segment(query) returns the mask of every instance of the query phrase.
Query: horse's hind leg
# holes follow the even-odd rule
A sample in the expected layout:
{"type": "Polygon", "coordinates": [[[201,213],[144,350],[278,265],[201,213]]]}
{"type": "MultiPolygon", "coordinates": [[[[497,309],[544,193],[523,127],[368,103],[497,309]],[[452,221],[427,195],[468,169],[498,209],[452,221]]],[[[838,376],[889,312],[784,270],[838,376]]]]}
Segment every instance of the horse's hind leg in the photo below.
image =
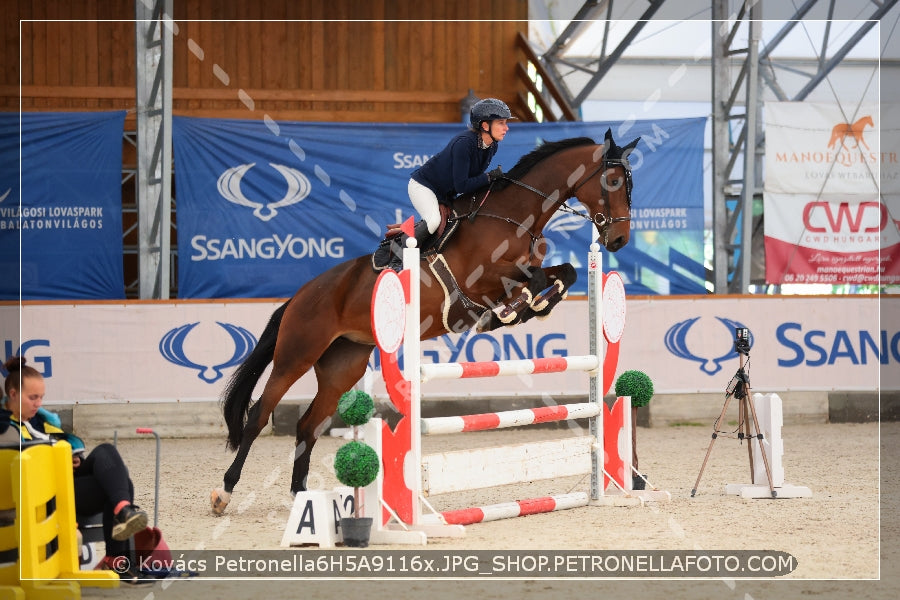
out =
{"type": "Polygon", "coordinates": [[[260,399],[249,409],[240,444],[234,460],[224,476],[224,485],[222,489],[214,489],[210,499],[213,512],[218,515],[222,514],[230,501],[232,492],[240,477],[245,462],[253,443],[268,422],[276,406],[294,382],[312,366],[290,352],[279,355],[291,357],[288,361],[277,358],[273,363],[273,369],[266,383],[260,399]]]}
{"type": "Polygon", "coordinates": [[[248,411],[247,421],[243,429],[241,444],[231,465],[224,475],[224,490],[230,494],[233,490],[239,480],[246,459],[249,453],[252,444],[258,436],[263,426],[260,423],[261,402],[255,402],[248,411]]]}
{"type": "Polygon", "coordinates": [[[318,438],[330,425],[341,395],[350,389],[364,374],[373,346],[360,344],[339,337],[330,346],[315,365],[318,387],[316,395],[303,416],[298,420],[296,432],[296,443],[291,488],[293,493],[306,490],[312,450],[318,438]]]}

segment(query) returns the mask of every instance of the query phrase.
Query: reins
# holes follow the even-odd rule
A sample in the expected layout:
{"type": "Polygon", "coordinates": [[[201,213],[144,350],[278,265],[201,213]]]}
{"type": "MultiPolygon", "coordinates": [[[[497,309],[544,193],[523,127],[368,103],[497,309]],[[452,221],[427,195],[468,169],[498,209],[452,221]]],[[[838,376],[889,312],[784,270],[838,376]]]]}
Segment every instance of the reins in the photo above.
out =
{"type": "MultiPolygon", "coordinates": [[[[606,167],[615,166],[623,166],[625,173],[626,196],[629,209],[631,204],[631,190],[632,184],[630,167],[625,161],[618,159],[608,159],[604,158],[597,167],[586,177],[571,189],[570,197],[574,196],[576,192],[598,173],[605,172],[606,167]]],[[[616,223],[630,221],[630,216],[610,218],[598,211],[593,217],[587,216],[569,206],[563,201],[554,209],[564,211],[590,221],[595,224],[604,237],[604,245],[608,240],[608,233],[610,226],[616,223]]],[[[513,219],[490,213],[481,213],[480,210],[484,205],[493,186],[490,186],[478,206],[466,215],[471,222],[478,215],[499,219],[514,225],[528,233],[532,239],[531,246],[532,250],[542,235],[536,235],[525,225],[513,219]]],[[[546,194],[540,190],[521,181],[503,175],[502,178],[518,186],[528,190],[547,200],[551,199],[550,195],[546,194]]],[[[604,181],[601,187],[601,197],[605,205],[609,205],[609,191],[603,174],[604,181]]]]}

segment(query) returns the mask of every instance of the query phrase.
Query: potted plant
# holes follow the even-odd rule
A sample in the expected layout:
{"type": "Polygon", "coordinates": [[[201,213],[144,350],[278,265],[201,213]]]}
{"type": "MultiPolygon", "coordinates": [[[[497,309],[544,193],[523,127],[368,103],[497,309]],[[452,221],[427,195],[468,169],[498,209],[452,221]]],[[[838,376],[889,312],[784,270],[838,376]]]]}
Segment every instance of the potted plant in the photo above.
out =
{"type": "Polygon", "coordinates": [[[373,482],[378,474],[380,466],[379,457],[372,447],[359,440],[358,427],[366,423],[374,413],[374,402],[370,395],[358,390],[350,390],[342,395],[338,404],[338,412],[341,418],[353,431],[353,440],[341,447],[336,454],[334,461],[335,474],[341,483],[354,488],[353,517],[340,518],[341,528],[345,545],[353,547],[367,547],[372,523],[372,517],[362,517],[362,502],[360,490],[373,482]]]}
{"type": "MultiPolygon", "coordinates": [[[[615,392],[617,396],[630,396],[632,411],[632,443],[633,455],[632,460],[634,469],[638,471],[638,458],[636,446],[637,408],[648,405],[653,395],[654,391],[652,380],[643,372],[635,370],[629,370],[622,373],[615,383],[615,392]]],[[[645,490],[645,478],[636,472],[632,477],[632,490],[645,490]]]]}

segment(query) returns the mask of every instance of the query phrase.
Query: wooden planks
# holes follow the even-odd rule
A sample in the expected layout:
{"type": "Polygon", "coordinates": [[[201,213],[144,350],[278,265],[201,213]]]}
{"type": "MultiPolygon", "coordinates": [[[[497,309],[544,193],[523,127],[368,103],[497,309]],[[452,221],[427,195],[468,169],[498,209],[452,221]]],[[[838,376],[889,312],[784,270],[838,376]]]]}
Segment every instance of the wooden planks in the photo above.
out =
{"type": "Polygon", "coordinates": [[[579,436],[514,445],[480,448],[422,456],[423,493],[427,496],[453,492],[499,486],[520,482],[534,481],[591,473],[590,455],[593,439],[589,436],[579,436]]]}
{"type": "MultiPolygon", "coordinates": [[[[458,103],[471,88],[480,96],[498,96],[512,105],[523,88],[515,75],[516,34],[527,32],[527,0],[430,4],[379,0],[362,4],[346,0],[274,0],[264,3],[236,3],[225,0],[201,0],[173,4],[177,26],[172,55],[175,113],[220,116],[241,114],[254,119],[269,111],[298,120],[451,122],[459,119],[458,103]],[[241,88],[255,101],[252,114],[236,95],[241,88]]],[[[3,17],[2,45],[11,57],[21,54],[22,109],[29,110],[94,110],[134,108],[134,5],[113,0],[85,0],[76,4],[61,0],[5,1],[10,8],[3,17]]],[[[19,70],[14,64],[0,71],[0,110],[19,108],[19,70]]]]}

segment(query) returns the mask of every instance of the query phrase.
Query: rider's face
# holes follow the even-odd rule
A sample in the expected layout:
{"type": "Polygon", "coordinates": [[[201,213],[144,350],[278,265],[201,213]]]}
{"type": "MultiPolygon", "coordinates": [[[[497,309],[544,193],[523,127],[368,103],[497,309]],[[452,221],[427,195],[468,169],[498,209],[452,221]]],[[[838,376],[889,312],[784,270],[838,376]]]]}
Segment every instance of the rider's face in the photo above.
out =
{"type": "Polygon", "coordinates": [[[503,140],[509,128],[507,121],[507,119],[497,119],[492,121],[484,123],[482,127],[483,131],[491,136],[493,140],[501,141],[503,140]]]}

